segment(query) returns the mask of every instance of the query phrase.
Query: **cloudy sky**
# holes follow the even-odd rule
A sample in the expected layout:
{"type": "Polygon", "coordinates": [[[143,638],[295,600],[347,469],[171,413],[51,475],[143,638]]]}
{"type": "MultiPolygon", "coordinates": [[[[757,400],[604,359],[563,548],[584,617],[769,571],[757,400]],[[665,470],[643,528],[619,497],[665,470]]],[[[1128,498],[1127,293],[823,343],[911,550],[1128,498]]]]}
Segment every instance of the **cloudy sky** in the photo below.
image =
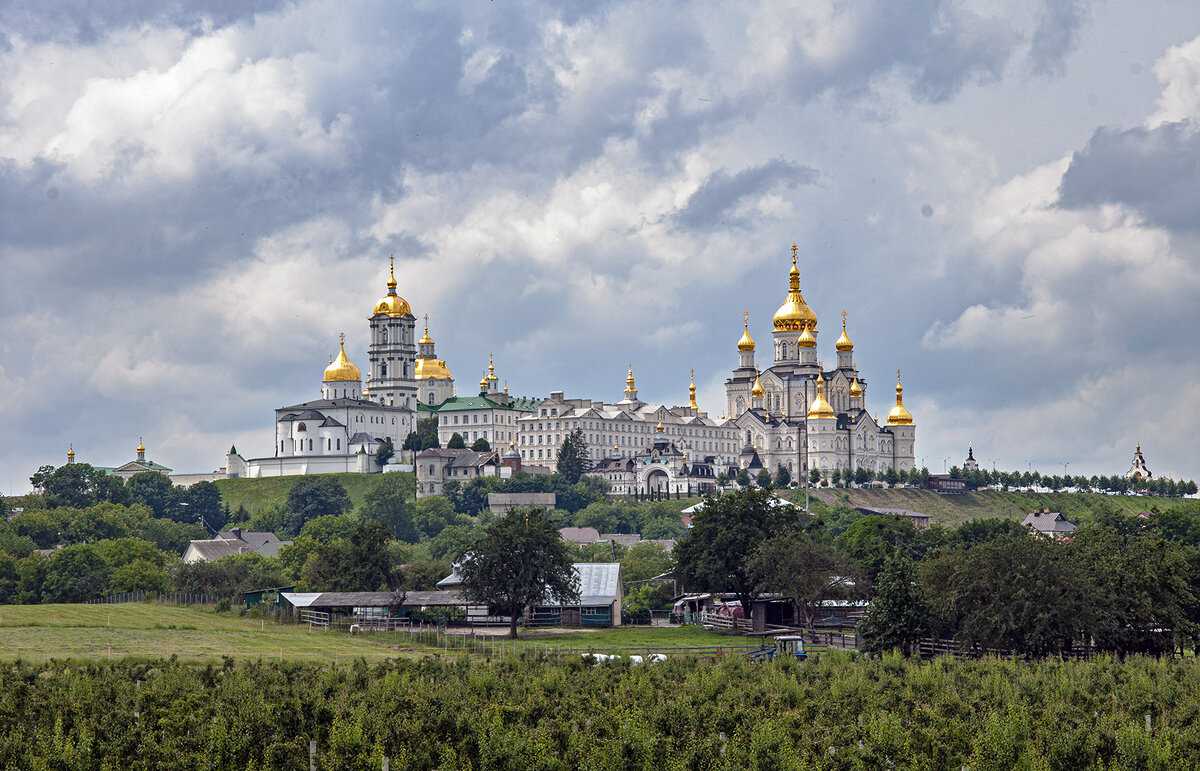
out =
{"type": "Polygon", "coordinates": [[[761,343],[784,293],[791,241],[799,243],[804,293],[821,318],[821,355],[831,362],[840,309],[847,308],[872,411],[887,411],[898,367],[918,426],[918,455],[935,472],[973,446],[985,465],[1092,473],[1124,472],[1139,440],[1154,472],[1200,478],[1197,408],[1200,393],[1200,6],[1189,0],[1016,0],[1007,4],[942,0],[709,4],[676,2],[463,3],[241,2],[167,3],[7,0],[0,7],[0,492],[21,492],[37,465],[60,461],[69,442],[83,460],[107,466],[128,460],[142,434],[153,458],[180,471],[211,471],[232,442],[247,454],[270,453],[273,408],[317,396],[321,370],[345,330],[353,359],[365,365],[366,314],[384,289],[387,254],[395,253],[401,292],[430,324],[463,392],[477,383],[490,350],[514,393],[620,398],[626,364],[633,363],[643,399],[681,404],[694,366],[704,407],[719,416],[744,308],[761,343]]]}

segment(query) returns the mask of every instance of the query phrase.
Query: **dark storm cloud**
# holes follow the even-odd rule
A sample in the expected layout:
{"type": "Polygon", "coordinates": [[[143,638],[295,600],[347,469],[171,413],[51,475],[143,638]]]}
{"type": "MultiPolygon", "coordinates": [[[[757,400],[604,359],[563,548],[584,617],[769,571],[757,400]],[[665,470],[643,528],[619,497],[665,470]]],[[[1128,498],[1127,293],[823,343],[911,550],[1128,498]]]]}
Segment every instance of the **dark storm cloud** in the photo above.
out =
{"type": "Polygon", "coordinates": [[[726,170],[720,170],[710,175],[690,197],[685,207],[674,216],[675,223],[694,230],[716,229],[731,226],[743,226],[749,224],[745,219],[735,215],[734,210],[746,197],[765,193],[777,186],[792,188],[800,184],[811,184],[819,177],[818,170],[779,158],[775,158],[758,166],[747,168],[730,175],[726,170]]]}
{"type": "Polygon", "coordinates": [[[1194,231],[1200,224],[1200,135],[1195,124],[1186,121],[1165,124],[1152,128],[1140,127],[1126,130],[1107,128],[1097,130],[1084,148],[1074,154],[1061,186],[1059,204],[1068,209],[1107,204],[1121,204],[1138,211],[1151,223],[1171,229],[1194,231]]]}

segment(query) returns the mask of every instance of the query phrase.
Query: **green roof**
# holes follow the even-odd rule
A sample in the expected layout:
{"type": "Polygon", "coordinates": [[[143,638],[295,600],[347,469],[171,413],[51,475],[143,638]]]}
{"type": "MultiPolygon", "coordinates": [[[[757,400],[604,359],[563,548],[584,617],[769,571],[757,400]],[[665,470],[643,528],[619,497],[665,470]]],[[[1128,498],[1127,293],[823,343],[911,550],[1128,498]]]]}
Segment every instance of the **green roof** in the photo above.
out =
{"type": "Polygon", "coordinates": [[[528,397],[510,397],[510,404],[506,405],[483,395],[464,397],[451,397],[437,407],[425,407],[426,410],[436,412],[465,411],[495,409],[502,409],[531,412],[540,400],[528,397]]]}

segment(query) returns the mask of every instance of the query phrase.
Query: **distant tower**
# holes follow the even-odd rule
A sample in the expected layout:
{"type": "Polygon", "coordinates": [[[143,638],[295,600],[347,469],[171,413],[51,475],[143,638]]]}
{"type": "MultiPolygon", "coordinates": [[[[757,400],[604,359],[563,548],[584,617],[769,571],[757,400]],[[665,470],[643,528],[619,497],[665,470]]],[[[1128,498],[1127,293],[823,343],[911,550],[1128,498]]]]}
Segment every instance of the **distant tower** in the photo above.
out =
{"type": "Polygon", "coordinates": [[[697,389],[695,379],[695,371],[693,367],[690,374],[689,395],[689,407],[694,411],[698,413],[700,408],[697,402],[697,389]]]}
{"type": "Polygon", "coordinates": [[[145,462],[145,457],[146,449],[142,437],[139,437],[139,442],[135,450],[137,455],[137,461],[141,462],[145,462]]]}
{"type": "Polygon", "coordinates": [[[978,463],[973,455],[973,447],[969,447],[968,455],[963,464],[963,469],[966,471],[973,471],[978,470],[978,463]]]}
{"type": "Polygon", "coordinates": [[[624,391],[625,402],[638,402],[636,382],[631,364],[627,371],[626,384],[624,391]]]}
{"type": "Polygon", "coordinates": [[[423,335],[418,341],[419,353],[415,363],[415,376],[419,389],[419,398],[422,403],[432,406],[439,405],[454,395],[454,378],[445,361],[437,358],[434,341],[429,332],[428,315],[426,315],[423,335]]]}
{"type": "Polygon", "coordinates": [[[798,257],[798,245],[792,243],[792,262],[789,274],[789,286],[786,299],[773,316],[773,331],[775,347],[775,364],[800,360],[801,351],[792,344],[796,342],[795,335],[807,329],[815,340],[817,333],[817,316],[807,304],[800,289],[800,276],[797,263],[798,257]]]}
{"type": "Polygon", "coordinates": [[[72,465],[75,461],[76,454],[73,449],[73,445],[69,445],[69,447],[66,455],[67,463],[72,465]]]}
{"type": "Polygon", "coordinates": [[[1139,443],[1136,447],[1132,465],[1126,476],[1129,480],[1147,480],[1153,477],[1151,472],[1148,468],[1139,443]]]}
{"type": "Polygon", "coordinates": [[[838,356],[838,368],[845,370],[854,371],[853,355],[854,342],[849,338],[846,327],[847,313],[844,309],[841,314],[842,327],[840,335],[835,344],[838,356]]]}
{"type": "Polygon", "coordinates": [[[408,302],[396,293],[397,282],[394,272],[394,258],[390,258],[387,293],[374,307],[370,316],[371,340],[368,347],[369,369],[367,384],[372,399],[386,405],[403,406],[415,409],[417,401],[416,361],[416,347],[414,343],[415,320],[408,302]]]}
{"type": "Polygon", "coordinates": [[[827,399],[825,380],[819,366],[816,381],[816,395],[810,404],[806,415],[807,435],[808,469],[816,468],[827,474],[837,467],[836,463],[837,431],[836,433],[837,416],[827,399]]]}
{"type": "Polygon", "coordinates": [[[886,425],[887,429],[893,434],[892,462],[893,468],[897,471],[914,469],[915,465],[915,426],[913,417],[903,404],[903,388],[900,377],[900,371],[897,369],[897,376],[895,405],[888,414],[886,425]]]}

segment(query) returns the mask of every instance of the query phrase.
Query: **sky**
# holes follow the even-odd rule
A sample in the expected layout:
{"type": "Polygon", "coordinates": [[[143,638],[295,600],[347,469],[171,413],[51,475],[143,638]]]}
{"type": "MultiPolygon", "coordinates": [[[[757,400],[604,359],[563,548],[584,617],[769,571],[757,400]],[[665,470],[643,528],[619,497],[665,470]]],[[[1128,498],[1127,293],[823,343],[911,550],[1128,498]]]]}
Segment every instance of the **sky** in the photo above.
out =
{"type": "Polygon", "coordinates": [[[385,290],[388,254],[395,254],[400,291],[430,328],[463,393],[472,393],[490,352],[513,393],[619,400],[631,364],[644,401],[683,405],[694,367],[702,407],[719,417],[745,310],[767,366],[771,315],[784,299],[792,241],[798,243],[802,288],[820,320],[819,355],[829,365],[844,308],[872,413],[887,414],[898,368],[917,427],[917,459],[936,473],[974,451],[985,467],[1093,474],[1124,473],[1139,441],[1157,475],[1200,478],[1197,408],[1200,395],[1200,5],[1186,0],[1015,0],[1006,4],[966,0],[746,2],[719,7],[705,2],[115,2],[8,0],[0,6],[0,493],[22,493],[38,465],[61,462],[69,444],[86,463],[120,465],[143,436],[151,459],[187,473],[217,469],[231,443],[248,456],[271,452],[274,408],[317,397],[322,370],[345,331],[350,357],[364,367],[369,310],[385,290]]]}

